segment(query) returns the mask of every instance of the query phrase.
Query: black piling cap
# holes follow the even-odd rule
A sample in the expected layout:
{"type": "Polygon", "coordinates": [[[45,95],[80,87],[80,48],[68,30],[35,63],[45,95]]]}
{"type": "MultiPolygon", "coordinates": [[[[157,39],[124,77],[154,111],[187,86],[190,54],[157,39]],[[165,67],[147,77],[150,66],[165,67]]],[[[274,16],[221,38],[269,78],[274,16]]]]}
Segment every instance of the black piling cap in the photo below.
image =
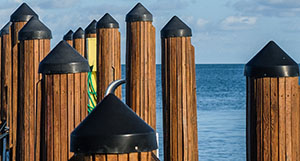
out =
{"type": "Polygon", "coordinates": [[[63,40],[73,40],[73,31],[71,30],[69,30],[67,34],[64,35],[63,40]]]}
{"type": "Polygon", "coordinates": [[[106,13],[98,22],[97,25],[97,29],[102,28],[119,28],[119,24],[118,23],[110,14],[106,13]]]}
{"type": "Polygon", "coordinates": [[[174,16],[163,28],[161,31],[161,38],[176,37],[190,37],[192,36],[192,32],[190,27],[189,27],[180,19],[176,16],[174,16]]]}
{"type": "Polygon", "coordinates": [[[82,28],[80,26],[75,32],[73,35],[73,39],[79,39],[84,38],[85,33],[84,32],[82,28]]]}
{"type": "Polygon", "coordinates": [[[32,17],[24,26],[19,32],[18,36],[20,41],[25,40],[42,39],[51,39],[52,37],[51,30],[41,22],[38,18],[34,17],[32,17]]]}
{"type": "Polygon", "coordinates": [[[12,22],[8,22],[1,30],[1,35],[0,36],[9,34],[9,30],[11,23],[12,22]]]}
{"type": "Polygon", "coordinates": [[[11,15],[10,20],[12,22],[25,22],[29,21],[32,17],[34,17],[38,18],[38,15],[25,3],[24,3],[11,15]]]}
{"type": "Polygon", "coordinates": [[[96,34],[96,26],[97,22],[98,21],[94,20],[85,28],[85,34],[96,34]]]}
{"type": "Polygon", "coordinates": [[[245,70],[244,72],[245,76],[250,77],[294,77],[299,76],[299,69],[298,64],[283,51],[275,42],[271,41],[268,44],[252,58],[245,66],[245,70]]]}
{"type": "Polygon", "coordinates": [[[118,98],[113,94],[108,94],[96,107],[75,129],[71,134],[71,152],[87,154],[101,154],[116,153],[147,152],[157,149],[156,133],[153,129],[138,116],[125,104],[118,98]]]}
{"type": "Polygon", "coordinates": [[[69,45],[66,41],[62,40],[40,63],[39,66],[39,73],[46,74],[61,74],[74,73],[89,72],[90,68],[87,60],[78,53],[74,48],[69,45]]]}
{"type": "Polygon", "coordinates": [[[153,17],[151,13],[140,3],[138,3],[126,16],[126,22],[130,22],[143,21],[148,21],[152,22],[153,21],[153,17]]]}

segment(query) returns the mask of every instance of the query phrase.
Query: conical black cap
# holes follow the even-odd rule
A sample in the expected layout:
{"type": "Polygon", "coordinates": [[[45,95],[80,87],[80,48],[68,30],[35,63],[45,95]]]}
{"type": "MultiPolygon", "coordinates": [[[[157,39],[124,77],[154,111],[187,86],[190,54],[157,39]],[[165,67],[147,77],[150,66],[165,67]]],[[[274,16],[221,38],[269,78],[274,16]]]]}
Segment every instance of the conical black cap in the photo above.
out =
{"type": "Polygon", "coordinates": [[[190,28],[181,20],[176,16],[174,16],[163,28],[161,31],[161,38],[176,37],[190,37],[192,36],[192,32],[190,28]]]}
{"type": "Polygon", "coordinates": [[[84,38],[84,32],[82,28],[80,26],[75,32],[73,35],[73,39],[77,39],[84,38]]]}
{"type": "Polygon", "coordinates": [[[73,31],[71,30],[69,30],[67,34],[64,35],[63,40],[73,40],[73,31]]]}
{"type": "Polygon", "coordinates": [[[126,22],[130,22],[143,21],[151,21],[152,23],[153,19],[152,14],[140,3],[138,3],[126,16],[126,22]]]}
{"type": "Polygon", "coordinates": [[[75,129],[71,134],[71,152],[89,154],[93,154],[97,153],[100,154],[117,153],[146,152],[151,151],[157,149],[156,132],[138,116],[125,104],[113,94],[108,94],[96,107],[75,129]]]}
{"type": "Polygon", "coordinates": [[[299,76],[299,69],[298,64],[283,51],[275,42],[271,41],[266,45],[266,46],[245,65],[245,76],[250,77],[294,77],[299,76]]]}
{"type": "Polygon", "coordinates": [[[96,26],[97,22],[98,21],[94,20],[85,28],[85,34],[95,34],[96,32],[96,26]]]}
{"type": "Polygon", "coordinates": [[[73,48],[65,41],[63,39],[40,63],[39,66],[39,73],[46,74],[61,74],[72,73],[89,72],[90,68],[87,60],[83,57],[73,48]]]}
{"type": "Polygon", "coordinates": [[[12,22],[8,22],[1,30],[1,35],[0,36],[9,34],[9,30],[11,23],[12,22]]]}
{"type": "Polygon", "coordinates": [[[98,21],[97,26],[98,30],[100,28],[119,28],[119,24],[118,23],[110,14],[107,13],[98,21]]]}
{"type": "Polygon", "coordinates": [[[25,3],[24,3],[11,15],[10,20],[12,22],[26,22],[30,20],[32,18],[30,17],[34,17],[38,18],[38,15],[25,3]]]}
{"type": "Polygon", "coordinates": [[[43,39],[51,39],[52,37],[52,35],[50,29],[41,22],[38,18],[34,17],[32,17],[29,22],[27,22],[24,26],[19,32],[18,36],[20,41],[23,40],[43,39]]]}

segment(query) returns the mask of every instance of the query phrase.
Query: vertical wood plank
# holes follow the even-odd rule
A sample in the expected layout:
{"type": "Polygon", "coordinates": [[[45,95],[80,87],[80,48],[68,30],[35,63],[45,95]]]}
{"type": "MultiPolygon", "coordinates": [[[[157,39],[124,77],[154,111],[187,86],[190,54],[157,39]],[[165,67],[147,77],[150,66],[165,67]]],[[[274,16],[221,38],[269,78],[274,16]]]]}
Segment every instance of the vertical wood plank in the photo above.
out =
{"type": "MultiPolygon", "coordinates": [[[[177,90],[176,83],[177,85],[176,68],[177,63],[176,60],[176,55],[177,57],[176,48],[176,38],[171,38],[171,47],[172,45],[171,52],[172,54],[170,55],[171,67],[172,70],[169,69],[170,75],[170,89],[171,87],[170,95],[171,93],[170,102],[170,108],[172,108],[171,118],[172,126],[172,149],[172,154],[171,156],[173,157],[172,160],[177,161],[177,141],[181,141],[176,139],[178,139],[177,136],[178,133],[177,128],[178,122],[177,124],[178,108],[176,100],[177,98],[177,93],[176,88],[177,90]]],[[[189,89],[188,86],[187,89],[189,89]]]]}
{"type": "Polygon", "coordinates": [[[286,159],[286,147],[285,149],[286,141],[286,128],[285,130],[286,122],[286,110],[285,112],[286,104],[286,99],[285,101],[286,93],[286,86],[285,88],[286,83],[286,79],[284,78],[279,78],[279,88],[278,86],[279,92],[279,129],[279,161],[285,161],[286,159]]]}
{"type": "Polygon", "coordinates": [[[270,145],[271,145],[270,141],[271,137],[270,130],[270,111],[271,113],[270,104],[270,89],[271,85],[270,82],[270,78],[263,78],[263,99],[262,104],[263,102],[262,111],[262,121],[263,145],[263,160],[271,160],[271,149],[270,145]]]}
{"type": "Polygon", "coordinates": [[[106,156],[104,155],[97,155],[97,153],[94,157],[94,161],[106,161],[106,156]]]}
{"type": "Polygon", "coordinates": [[[74,107],[75,109],[74,100],[74,74],[67,74],[67,86],[68,94],[67,98],[68,100],[67,104],[68,116],[67,115],[68,121],[68,145],[68,159],[70,159],[73,155],[72,151],[71,153],[70,150],[70,135],[73,130],[75,127],[75,120],[74,107]]]}
{"type": "Polygon", "coordinates": [[[137,153],[129,153],[129,161],[139,161],[139,154],[137,153]]]}
{"type": "Polygon", "coordinates": [[[149,152],[141,152],[140,155],[140,161],[151,161],[149,160],[148,159],[149,152]]]}
{"type": "Polygon", "coordinates": [[[60,142],[61,150],[60,148],[61,157],[61,161],[67,161],[68,159],[68,134],[69,136],[68,131],[68,105],[68,95],[67,86],[68,88],[67,79],[67,74],[61,74],[60,77],[61,89],[60,94],[61,92],[61,108],[60,106],[61,112],[61,119],[60,117],[61,124],[60,128],[61,134],[60,142]]]}
{"type": "Polygon", "coordinates": [[[78,74],[74,74],[74,112],[75,126],[76,128],[79,124],[81,119],[81,105],[80,101],[81,87],[80,80],[81,78],[79,72],[78,74]]]}
{"type": "Polygon", "coordinates": [[[279,100],[278,93],[278,78],[270,78],[271,80],[271,94],[270,92],[271,98],[271,160],[279,160],[279,155],[278,157],[279,151],[279,138],[278,140],[279,134],[279,119],[278,115],[279,113],[278,98],[279,100]]]}
{"type": "Polygon", "coordinates": [[[109,161],[117,161],[118,159],[118,158],[117,154],[107,154],[106,156],[106,160],[109,161]]]}
{"type": "Polygon", "coordinates": [[[186,66],[185,62],[182,62],[182,57],[185,57],[181,54],[180,54],[182,51],[182,41],[186,41],[185,40],[184,38],[179,38],[175,40],[176,42],[177,49],[176,53],[176,78],[175,76],[176,82],[176,101],[175,103],[180,106],[178,106],[177,119],[177,126],[178,124],[177,131],[177,139],[176,137],[177,143],[177,157],[178,161],[182,161],[183,159],[183,150],[182,148],[184,144],[183,141],[183,135],[182,137],[183,129],[183,122],[187,121],[185,120],[187,119],[182,117],[183,111],[182,107],[183,107],[184,102],[182,93],[183,91],[182,89],[186,87],[187,86],[183,87],[183,82],[182,80],[186,77],[182,75],[182,66],[186,66]]]}
{"type": "MultiPolygon", "coordinates": [[[[1,104],[3,111],[3,117],[5,117],[7,121],[7,126],[10,127],[11,127],[12,123],[12,120],[11,95],[12,84],[11,86],[12,73],[11,70],[12,72],[11,47],[11,28],[9,28],[9,34],[3,35],[2,36],[2,69],[1,80],[3,83],[3,90],[1,98],[1,104]]],[[[14,137],[9,137],[7,145],[9,146],[7,147],[12,147],[12,138],[14,137]]],[[[12,130],[10,130],[9,133],[10,136],[12,136],[12,130]]]]}
{"type": "Polygon", "coordinates": [[[292,78],[286,78],[286,106],[285,110],[286,114],[286,126],[285,124],[286,132],[286,161],[291,161],[293,160],[292,155],[292,139],[291,134],[292,136],[292,128],[291,130],[292,123],[291,125],[292,119],[291,108],[292,88],[292,78]]]}
{"type": "Polygon", "coordinates": [[[256,91],[257,89],[256,99],[256,105],[257,121],[256,125],[257,149],[257,160],[261,160],[263,159],[262,146],[263,148],[262,144],[263,140],[261,139],[262,137],[262,118],[262,101],[263,103],[262,96],[263,98],[262,92],[263,86],[263,82],[262,78],[258,78],[257,80],[256,91]]]}
{"type": "Polygon", "coordinates": [[[292,117],[291,115],[292,125],[291,124],[292,132],[292,157],[293,159],[298,161],[300,160],[299,151],[300,150],[299,143],[300,145],[299,132],[300,123],[299,114],[299,88],[298,81],[299,81],[297,77],[293,77],[292,80],[292,88],[291,86],[292,92],[292,98],[291,111],[292,117]]]}
{"type": "Polygon", "coordinates": [[[54,76],[53,74],[54,88],[54,95],[53,97],[55,101],[54,102],[54,108],[53,106],[54,112],[53,120],[54,122],[54,129],[53,134],[54,142],[53,146],[54,150],[54,160],[58,161],[59,160],[60,160],[61,151],[60,146],[61,130],[60,132],[61,126],[61,95],[60,88],[61,90],[60,81],[60,75],[56,74],[54,76]]]}
{"type": "Polygon", "coordinates": [[[118,154],[118,161],[128,161],[128,154],[118,154]]]}

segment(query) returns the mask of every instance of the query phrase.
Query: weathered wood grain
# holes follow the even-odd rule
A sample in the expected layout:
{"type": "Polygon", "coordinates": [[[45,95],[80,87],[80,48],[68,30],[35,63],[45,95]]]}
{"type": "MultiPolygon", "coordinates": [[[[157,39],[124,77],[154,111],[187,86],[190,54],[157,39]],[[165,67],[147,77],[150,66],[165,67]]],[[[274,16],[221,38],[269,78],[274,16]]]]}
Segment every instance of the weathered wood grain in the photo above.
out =
{"type": "Polygon", "coordinates": [[[19,46],[18,33],[21,29],[27,22],[13,22],[11,25],[11,48],[12,66],[11,64],[12,76],[11,80],[12,84],[11,89],[11,95],[8,97],[11,97],[11,102],[9,103],[11,107],[11,111],[10,109],[11,115],[11,122],[10,127],[9,127],[11,132],[10,134],[11,140],[10,138],[11,151],[12,151],[11,155],[12,161],[15,161],[17,156],[16,152],[17,144],[17,131],[18,121],[17,123],[18,117],[18,102],[19,104],[18,95],[18,81],[20,73],[19,72],[19,49],[18,51],[19,46]]]}
{"type": "Polygon", "coordinates": [[[41,89],[41,76],[38,72],[38,67],[41,60],[49,53],[50,47],[50,40],[24,40],[20,42],[19,72],[18,83],[19,90],[18,88],[18,104],[18,125],[17,129],[18,133],[18,143],[17,148],[18,152],[17,159],[26,161],[35,160],[40,160],[40,139],[41,135],[40,131],[41,121],[41,111],[42,107],[41,100],[42,102],[41,89]]]}
{"type": "Polygon", "coordinates": [[[126,103],[147,123],[153,128],[156,129],[156,92],[156,82],[155,75],[156,71],[155,56],[155,29],[151,22],[137,21],[139,22],[131,22],[127,23],[126,54],[126,103]]]}
{"type": "Polygon", "coordinates": [[[162,75],[163,97],[163,106],[164,128],[164,160],[184,161],[193,160],[198,160],[198,148],[197,143],[198,141],[197,136],[196,93],[195,66],[195,57],[194,48],[191,44],[191,37],[171,37],[162,39],[162,75]]]}
{"type": "Polygon", "coordinates": [[[299,160],[299,152],[300,148],[299,143],[299,125],[300,121],[299,114],[299,92],[298,77],[284,77],[272,78],[268,77],[264,78],[249,78],[248,76],[247,81],[247,136],[247,161],[254,160],[260,161],[263,160],[275,160],[284,161],[299,160]]]}
{"type": "MultiPolygon", "coordinates": [[[[120,38],[120,33],[118,29],[119,28],[101,28],[97,29],[97,98],[97,102],[99,102],[104,98],[105,92],[109,84],[114,81],[117,80],[121,79],[121,71],[120,38]]],[[[121,87],[120,87],[115,91],[115,95],[121,99],[121,87]]]]}

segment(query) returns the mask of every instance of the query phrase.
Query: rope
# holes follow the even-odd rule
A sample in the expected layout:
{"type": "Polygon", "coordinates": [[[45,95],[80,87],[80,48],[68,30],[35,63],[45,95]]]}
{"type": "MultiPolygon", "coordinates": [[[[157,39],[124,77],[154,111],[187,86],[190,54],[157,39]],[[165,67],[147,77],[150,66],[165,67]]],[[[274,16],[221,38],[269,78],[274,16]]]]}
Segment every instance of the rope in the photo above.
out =
{"type": "Polygon", "coordinates": [[[94,100],[97,100],[97,94],[92,81],[92,75],[93,77],[92,72],[93,66],[91,66],[91,72],[88,72],[88,94],[89,102],[87,108],[89,113],[96,107],[96,103],[95,105],[94,100]]]}

